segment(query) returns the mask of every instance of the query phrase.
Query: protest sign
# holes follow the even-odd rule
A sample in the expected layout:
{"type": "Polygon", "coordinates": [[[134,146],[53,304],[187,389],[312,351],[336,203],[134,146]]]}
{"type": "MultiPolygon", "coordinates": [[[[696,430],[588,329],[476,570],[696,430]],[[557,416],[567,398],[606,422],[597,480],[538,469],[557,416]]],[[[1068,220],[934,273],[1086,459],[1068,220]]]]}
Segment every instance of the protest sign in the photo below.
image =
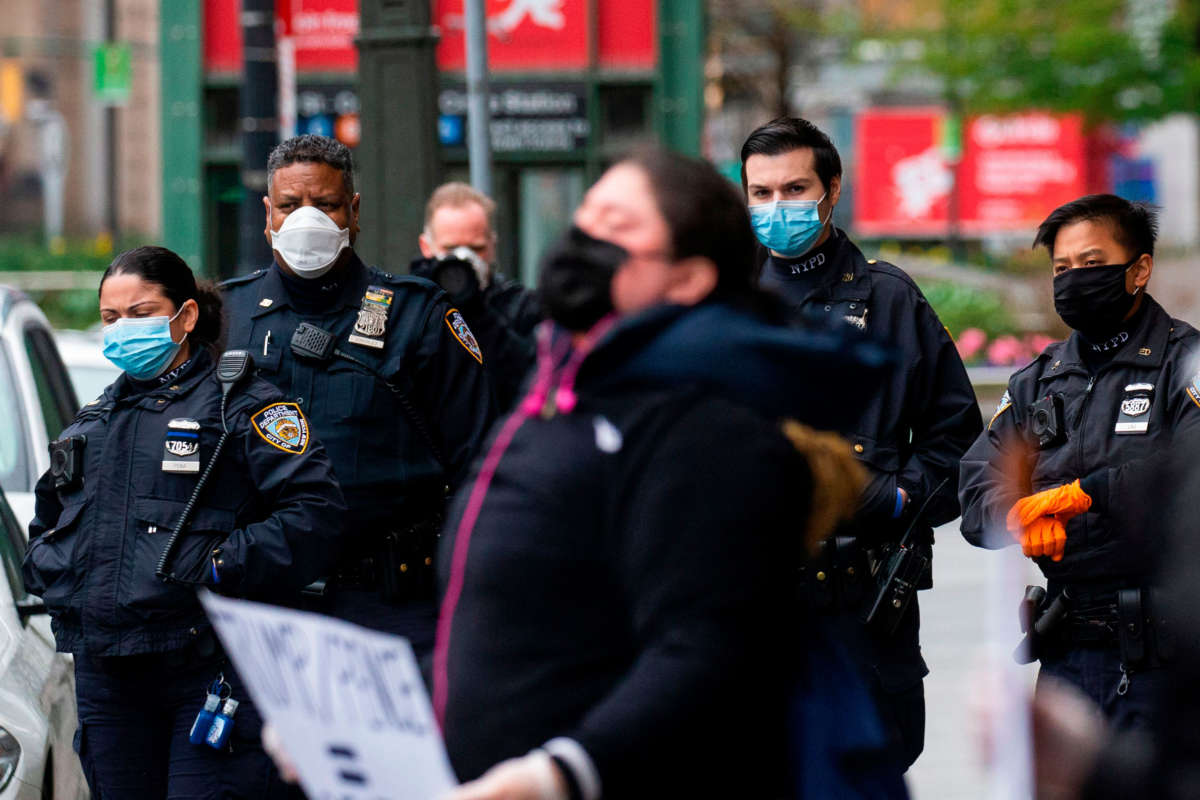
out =
{"type": "Polygon", "coordinates": [[[264,719],[274,726],[310,800],[433,800],[448,793],[456,784],[411,647],[404,638],[372,631],[324,616],[222,597],[203,590],[200,598],[217,633],[264,719]]]}

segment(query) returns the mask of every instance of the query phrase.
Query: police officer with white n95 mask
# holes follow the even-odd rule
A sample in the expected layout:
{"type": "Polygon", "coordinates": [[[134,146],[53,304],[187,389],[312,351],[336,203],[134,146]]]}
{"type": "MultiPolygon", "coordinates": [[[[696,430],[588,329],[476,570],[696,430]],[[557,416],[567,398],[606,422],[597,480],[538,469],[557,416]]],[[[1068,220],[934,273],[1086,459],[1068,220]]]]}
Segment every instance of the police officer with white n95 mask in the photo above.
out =
{"type": "Polygon", "coordinates": [[[351,153],[344,145],[327,137],[303,135],[279,144],[269,157],[265,233],[273,248],[274,264],[223,284],[229,315],[228,345],[251,351],[260,376],[276,386],[304,411],[327,448],[349,509],[344,519],[345,547],[337,569],[309,589],[314,608],[363,625],[409,637],[419,656],[433,645],[433,560],[443,504],[466,470],[495,414],[492,383],[484,366],[488,359],[461,313],[438,286],[422,278],[393,274],[364,264],[354,251],[360,199],[355,190],[351,153]]]}

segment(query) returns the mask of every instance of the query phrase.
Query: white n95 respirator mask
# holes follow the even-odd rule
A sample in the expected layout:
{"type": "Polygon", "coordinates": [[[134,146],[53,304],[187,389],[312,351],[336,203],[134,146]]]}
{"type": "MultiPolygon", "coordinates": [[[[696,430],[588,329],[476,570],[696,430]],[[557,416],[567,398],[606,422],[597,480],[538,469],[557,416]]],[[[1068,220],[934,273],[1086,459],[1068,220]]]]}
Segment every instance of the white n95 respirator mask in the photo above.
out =
{"type": "Polygon", "coordinates": [[[272,231],[272,247],[299,278],[314,279],[326,274],[336,261],[342,250],[350,245],[350,228],[340,228],[327,214],[312,206],[302,206],[288,214],[280,228],[272,231]]]}

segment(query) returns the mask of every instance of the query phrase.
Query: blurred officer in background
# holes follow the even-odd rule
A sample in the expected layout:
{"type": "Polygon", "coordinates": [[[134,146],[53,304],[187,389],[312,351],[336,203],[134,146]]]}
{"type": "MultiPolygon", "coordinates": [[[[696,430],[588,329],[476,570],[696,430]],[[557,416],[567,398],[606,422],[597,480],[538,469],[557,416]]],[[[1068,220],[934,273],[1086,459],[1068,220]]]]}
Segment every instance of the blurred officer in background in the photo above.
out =
{"type": "MultiPolygon", "coordinates": [[[[837,535],[844,546],[827,548],[828,561],[808,571],[806,591],[815,608],[852,619],[881,595],[867,571],[886,575],[889,558],[911,524],[917,552],[931,563],[912,577],[921,589],[931,587],[932,528],[958,517],[957,474],[959,459],[983,427],[975,396],[954,342],[912,279],[896,266],[867,258],[830,220],[841,194],[842,170],[839,154],[827,136],[805,119],[779,118],[753,131],[741,148],[742,176],[755,235],[769,254],[762,268],[761,285],[782,295],[809,326],[849,326],[898,349],[901,365],[886,382],[871,388],[866,410],[843,431],[870,475],[855,520],[837,535]]],[[[919,608],[914,594],[898,619],[873,622],[866,628],[860,655],[874,681],[875,695],[904,767],[911,765],[923,749],[925,715],[922,679],[928,671],[919,649],[919,608]]],[[[819,376],[821,391],[846,393],[837,383],[819,376]]]]}
{"type": "Polygon", "coordinates": [[[777,302],[754,287],[752,233],[737,191],[707,163],[651,150],[620,161],[589,190],[570,230],[546,257],[538,291],[552,323],[539,330],[539,363],[530,391],[499,430],[470,491],[457,499],[438,562],[442,600],[433,674],[433,701],[455,771],[465,781],[454,800],[700,797],[775,797],[789,795],[788,697],[811,639],[795,600],[795,570],[806,550],[853,510],[862,475],[844,442],[782,419],[850,420],[884,363],[879,347],[771,324],[777,302]],[[844,382],[851,400],[812,390],[813,372],[844,382]]]}
{"type": "Polygon", "coordinates": [[[422,257],[411,264],[411,273],[438,283],[449,294],[450,302],[462,312],[486,355],[485,366],[494,379],[501,409],[510,409],[535,358],[534,328],[542,319],[535,294],[502,274],[495,266],[497,237],[494,228],[495,202],[463,182],[451,182],[438,187],[431,196],[426,206],[424,231],[418,239],[422,257]]]}
{"type": "Polygon", "coordinates": [[[324,448],[317,441],[302,410],[267,382],[217,366],[215,350],[221,331],[221,300],[213,287],[197,283],[187,265],[169,249],[144,247],[118,255],[103,275],[99,291],[105,355],[124,372],[100,397],[88,403],[52,446],[52,468],[39,480],[23,574],[30,591],[41,596],[51,614],[58,650],[74,654],[79,723],[76,745],[93,796],[110,800],[172,797],[261,799],[283,789],[259,743],[260,718],[242,682],[226,658],[196,597],[196,587],[269,602],[295,602],[302,587],[334,566],[345,506],[324,448]],[[226,734],[196,720],[202,708],[231,716],[232,733],[226,734]]]}
{"type": "Polygon", "coordinates": [[[1052,344],[1029,365],[1014,374],[987,428],[962,461],[963,535],[974,545],[997,548],[1018,542],[1049,580],[1045,592],[1029,594],[1026,625],[1031,631],[1022,656],[1041,660],[1043,674],[1075,684],[1099,706],[1117,729],[1139,725],[1165,678],[1161,667],[1170,655],[1170,621],[1146,582],[1163,543],[1160,527],[1130,520],[1130,512],[1155,513],[1141,483],[1145,457],[1168,449],[1180,434],[1200,424],[1200,380],[1194,360],[1200,337],[1191,326],[1172,317],[1145,291],[1152,272],[1157,223],[1153,208],[1111,195],[1090,195],[1057,208],[1039,227],[1034,246],[1045,246],[1051,259],[1055,309],[1073,332],[1066,341],[1052,344]]]}
{"type": "Polygon", "coordinates": [[[464,318],[437,286],[421,278],[393,275],[365,265],[352,249],[358,228],[359,195],[354,192],[351,152],[331,138],[305,134],[279,144],[269,157],[265,232],[274,250],[274,264],[223,284],[229,311],[229,346],[248,349],[256,360],[260,376],[274,384],[305,411],[326,446],[349,507],[344,555],[324,589],[329,596],[318,609],[366,626],[408,636],[419,656],[431,647],[434,622],[432,564],[447,489],[458,483],[494,417],[492,384],[483,366],[486,357],[464,318]]]}

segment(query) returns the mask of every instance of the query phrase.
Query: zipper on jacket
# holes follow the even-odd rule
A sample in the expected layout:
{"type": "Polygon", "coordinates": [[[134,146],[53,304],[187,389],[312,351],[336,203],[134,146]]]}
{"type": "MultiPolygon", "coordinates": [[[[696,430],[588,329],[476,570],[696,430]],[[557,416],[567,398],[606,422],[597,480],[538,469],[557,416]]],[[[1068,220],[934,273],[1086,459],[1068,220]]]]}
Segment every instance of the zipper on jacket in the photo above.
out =
{"type": "MultiPolygon", "coordinates": [[[[1077,471],[1079,479],[1083,477],[1082,470],[1085,463],[1084,456],[1084,447],[1083,443],[1086,432],[1082,430],[1082,424],[1096,380],[1096,374],[1089,375],[1089,380],[1085,390],[1085,395],[1080,407],[1075,427],[1077,441],[1077,471]]],[[[1080,524],[1083,528],[1083,543],[1086,544],[1090,538],[1085,516],[1080,514],[1080,524]]]]}

